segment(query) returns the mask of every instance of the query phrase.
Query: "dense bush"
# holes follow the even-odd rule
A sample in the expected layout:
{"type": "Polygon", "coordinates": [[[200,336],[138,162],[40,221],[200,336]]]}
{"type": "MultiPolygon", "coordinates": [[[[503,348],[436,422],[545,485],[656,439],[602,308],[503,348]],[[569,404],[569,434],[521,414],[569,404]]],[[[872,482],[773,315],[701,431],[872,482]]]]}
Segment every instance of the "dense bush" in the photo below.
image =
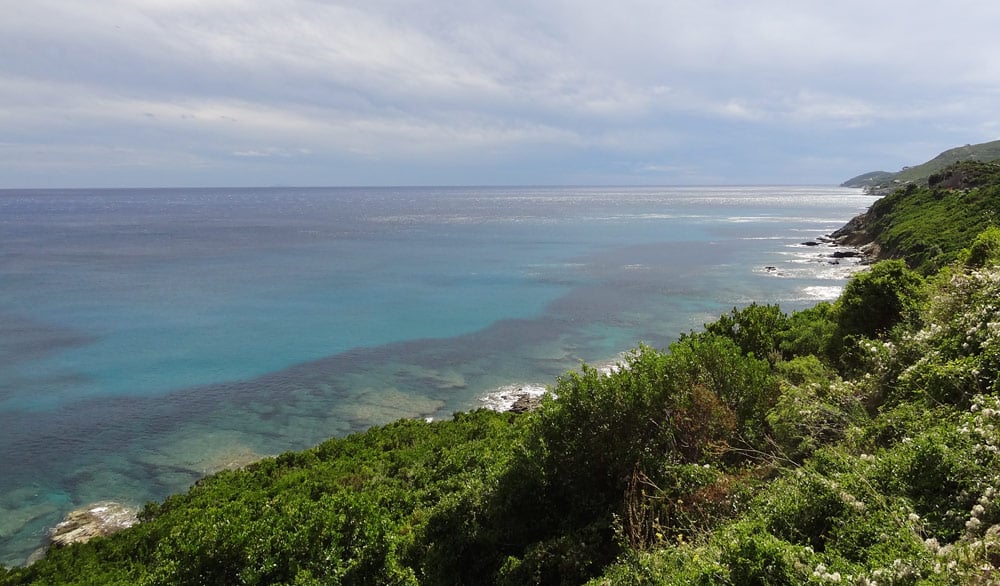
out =
{"type": "Polygon", "coordinates": [[[965,259],[967,265],[974,268],[982,268],[1000,262],[1000,228],[992,226],[980,234],[979,234],[973,242],[965,259]]]}
{"type": "Polygon", "coordinates": [[[853,424],[860,424],[867,420],[867,414],[855,387],[843,381],[814,356],[804,356],[778,365],[782,383],[781,392],[776,404],[766,416],[772,431],[774,440],[787,458],[799,461],[810,455],[821,446],[828,445],[843,438],[848,428],[853,424]]]}
{"type": "Polygon", "coordinates": [[[841,338],[852,337],[863,337],[874,338],[886,333],[899,322],[916,314],[922,303],[922,279],[899,260],[888,260],[876,264],[868,271],[860,274],[850,281],[834,307],[834,315],[837,325],[836,336],[841,338]]]}
{"type": "Polygon", "coordinates": [[[753,303],[741,309],[735,307],[729,315],[723,315],[716,321],[705,326],[705,330],[710,333],[728,337],[736,343],[744,354],[750,354],[760,359],[767,359],[773,363],[779,358],[781,336],[789,325],[787,317],[777,305],[760,305],[753,303]]]}
{"type": "Polygon", "coordinates": [[[789,316],[786,322],[785,328],[780,334],[778,345],[779,349],[786,358],[813,356],[828,362],[833,361],[837,345],[833,343],[837,328],[833,303],[821,302],[811,308],[796,312],[789,316]]]}
{"type": "Polygon", "coordinates": [[[242,471],[218,473],[201,481],[187,493],[147,507],[142,516],[144,521],[133,529],[85,544],[51,551],[44,560],[5,577],[5,583],[249,584],[314,583],[332,584],[415,583],[424,547],[415,542],[419,530],[442,506],[443,499],[469,486],[484,486],[500,475],[512,458],[528,419],[480,410],[435,423],[405,420],[340,439],[331,440],[307,451],[264,460],[242,471]]]}

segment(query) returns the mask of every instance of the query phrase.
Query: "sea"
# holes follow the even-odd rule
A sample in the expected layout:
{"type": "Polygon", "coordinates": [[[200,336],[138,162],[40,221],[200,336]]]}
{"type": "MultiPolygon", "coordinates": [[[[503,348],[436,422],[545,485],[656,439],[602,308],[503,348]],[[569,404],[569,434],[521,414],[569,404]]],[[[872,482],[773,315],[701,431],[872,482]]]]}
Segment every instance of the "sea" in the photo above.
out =
{"type": "Polygon", "coordinates": [[[858,190],[823,186],[719,187],[432,187],[0,190],[0,564],[19,565],[46,543],[47,531],[73,509],[102,500],[140,506],[183,490],[207,474],[403,418],[443,419],[460,410],[501,407],[517,390],[540,391],[583,363],[607,367],[641,342],[659,348],[739,305],[775,302],[787,311],[834,299],[858,265],[852,259],[833,259],[834,246],[818,240],[868,208],[875,199],[858,190]]]}

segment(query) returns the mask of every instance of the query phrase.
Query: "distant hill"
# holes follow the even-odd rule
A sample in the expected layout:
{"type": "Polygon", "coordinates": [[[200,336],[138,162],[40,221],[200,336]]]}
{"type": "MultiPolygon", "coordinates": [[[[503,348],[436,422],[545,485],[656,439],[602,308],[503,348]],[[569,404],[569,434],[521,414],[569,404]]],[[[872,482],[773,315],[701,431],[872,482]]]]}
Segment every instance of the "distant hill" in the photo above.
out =
{"type": "Polygon", "coordinates": [[[920,185],[926,185],[930,176],[954,163],[962,161],[978,161],[987,162],[1000,160],[1000,140],[985,143],[954,148],[943,152],[931,160],[919,165],[911,167],[905,167],[897,172],[877,171],[866,173],[850,179],[843,183],[843,187],[861,187],[874,191],[886,191],[902,184],[913,183],[920,185]]]}

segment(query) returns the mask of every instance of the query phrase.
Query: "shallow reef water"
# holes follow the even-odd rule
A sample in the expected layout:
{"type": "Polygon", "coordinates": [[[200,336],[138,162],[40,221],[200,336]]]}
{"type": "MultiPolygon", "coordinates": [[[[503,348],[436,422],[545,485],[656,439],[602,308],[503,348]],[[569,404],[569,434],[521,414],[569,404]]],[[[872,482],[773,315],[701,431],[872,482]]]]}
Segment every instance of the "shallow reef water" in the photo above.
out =
{"type": "Polygon", "coordinates": [[[140,504],[183,490],[205,474],[405,417],[436,418],[487,405],[483,399],[515,387],[539,390],[582,362],[608,364],[641,341],[658,347],[730,309],[753,301],[779,303],[786,311],[835,297],[857,262],[831,258],[831,246],[803,244],[838,228],[874,201],[857,190],[828,187],[453,188],[404,188],[56,190],[0,190],[0,471],[0,563],[21,564],[66,512],[98,500],[140,504]]]}

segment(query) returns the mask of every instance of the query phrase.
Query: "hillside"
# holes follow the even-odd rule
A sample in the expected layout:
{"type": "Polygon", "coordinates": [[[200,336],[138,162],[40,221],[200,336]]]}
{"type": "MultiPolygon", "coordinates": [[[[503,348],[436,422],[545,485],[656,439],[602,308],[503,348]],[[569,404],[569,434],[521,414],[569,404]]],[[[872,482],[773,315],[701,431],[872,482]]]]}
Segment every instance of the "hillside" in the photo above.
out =
{"type": "Polygon", "coordinates": [[[957,260],[962,250],[970,245],[976,236],[1000,220],[1000,164],[966,161],[949,166],[930,175],[926,185],[909,184],[879,199],[870,209],[833,235],[843,243],[858,246],[874,245],[878,258],[900,258],[906,260],[911,267],[925,274],[929,274],[957,260]]]}
{"type": "Polygon", "coordinates": [[[863,174],[845,181],[841,186],[862,188],[883,192],[908,183],[913,183],[919,185],[926,185],[930,176],[957,162],[964,161],[971,161],[988,162],[1000,159],[1000,140],[973,145],[967,145],[947,150],[941,153],[932,159],[922,164],[910,167],[905,167],[901,170],[896,172],[876,171],[863,174]]]}
{"type": "Polygon", "coordinates": [[[774,305],[750,304],[682,337],[663,351],[640,345],[608,374],[586,366],[559,378],[538,409],[519,414],[475,411],[440,422],[405,420],[206,478],[185,493],[144,507],[139,524],[113,535],[54,550],[31,567],[0,569],[0,584],[725,584],[984,584],[1000,582],[1000,229],[994,226],[1000,175],[992,164],[964,163],[937,173],[927,186],[899,189],[853,223],[852,234],[879,244],[888,258],[850,280],[839,300],[787,315],[774,305]]]}

